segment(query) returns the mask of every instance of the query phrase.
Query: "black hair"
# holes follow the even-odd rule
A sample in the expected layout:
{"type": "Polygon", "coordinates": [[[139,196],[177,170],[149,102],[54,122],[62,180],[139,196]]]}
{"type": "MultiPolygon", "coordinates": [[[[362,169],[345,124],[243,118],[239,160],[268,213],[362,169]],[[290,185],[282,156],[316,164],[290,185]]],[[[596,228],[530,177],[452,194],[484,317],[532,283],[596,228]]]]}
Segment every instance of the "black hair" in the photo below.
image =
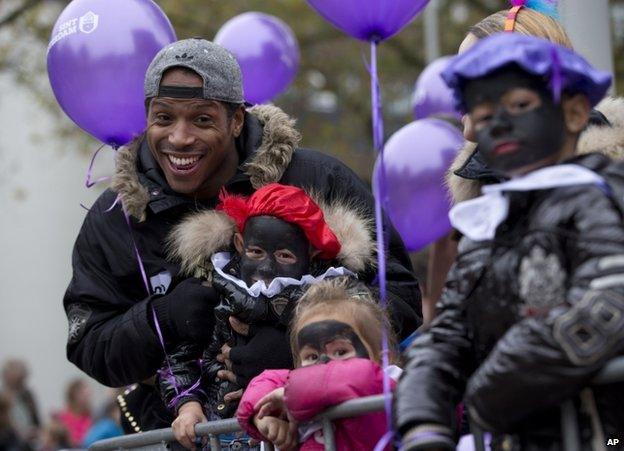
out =
{"type": "Polygon", "coordinates": [[[236,112],[243,104],[239,103],[235,103],[229,102],[220,101],[221,104],[225,107],[228,120],[232,119],[232,118],[236,112]]]}

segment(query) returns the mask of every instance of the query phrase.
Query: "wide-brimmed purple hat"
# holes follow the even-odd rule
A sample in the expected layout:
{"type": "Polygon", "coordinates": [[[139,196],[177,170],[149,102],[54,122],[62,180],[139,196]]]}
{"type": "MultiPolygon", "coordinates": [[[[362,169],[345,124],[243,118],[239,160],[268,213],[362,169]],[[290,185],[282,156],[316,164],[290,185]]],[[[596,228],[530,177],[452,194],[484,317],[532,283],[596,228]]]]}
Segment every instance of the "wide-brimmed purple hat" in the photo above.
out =
{"type": "Polygon", "coordinates": [[[583,57],[569,49],[544,39],[517,33],[499,33],[481,40],[467,51],[454,57],[441,75],[449,87],[453,90],[457,107],[462,111],[467,111],[461,95],[466,81],[486,76],[499,69],[513,64],[530,74],[541,76],[549,83],[555,100],[559,100],[561,92],[582,93],[588,97],[592,106],[596,105],[604,96],[610,86],[612,77],[608,72],[595,69],[583,57]]]}

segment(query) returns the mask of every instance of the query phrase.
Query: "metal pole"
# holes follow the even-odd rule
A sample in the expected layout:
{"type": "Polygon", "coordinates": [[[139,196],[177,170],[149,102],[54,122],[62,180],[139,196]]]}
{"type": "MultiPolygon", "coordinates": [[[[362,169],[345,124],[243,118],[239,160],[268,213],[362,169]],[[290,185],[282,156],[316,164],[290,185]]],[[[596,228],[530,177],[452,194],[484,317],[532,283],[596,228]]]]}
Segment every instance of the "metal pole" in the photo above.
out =
{"type": "Polygon", "coordinates": [[[593,385],[600,385],[607,384],[624,381],[624,357],[617,357],[606,364],[604,368],[597,375],[592,382],[593,385]]]}
{"type": "Polygon", "coordinates": [[[601,69],[614,73],[609,6],[608,0],[561,0],[559,8],[562,23],[572,41],[575,51],[581,54],[593,65],[601,69]]]}
{"type": "Polygon", "coordinates": [[[486,451],[485,445],[485,441],[483,429],[476,424],[470,417],[469,420],[469,429],[473,436],[475,448],[476,451],[486,451]]]}
{"type": "Polygon", "coordinates": [[[325,446],[325,451],[336,451],[336,446],[333,427],[331,420],[327,419],[322,420],[323,430],[323,438],[325,446]]]}
{"type": "Polygon", "coordinates": [[[439,0],[431,0],[424,11],[424,29],[425,51],[426,61],[429,63],[436,59],[440,56],[439,22],[438,20],[439,4],[439,0]]]}
{"type": "Polygon", "coordinates": [[[561,425],[563,448],[567,451],[581,451],[578,423],[576,415],[576,409],[572,400],[567,400],[561,406],[561,425]]]}
{"type": "Polygon", "coordinates": [[[216,435],[211,434],[209,435],[210,449],[212,451],[221,451],[221,443],[218,436],[216,435]]]}

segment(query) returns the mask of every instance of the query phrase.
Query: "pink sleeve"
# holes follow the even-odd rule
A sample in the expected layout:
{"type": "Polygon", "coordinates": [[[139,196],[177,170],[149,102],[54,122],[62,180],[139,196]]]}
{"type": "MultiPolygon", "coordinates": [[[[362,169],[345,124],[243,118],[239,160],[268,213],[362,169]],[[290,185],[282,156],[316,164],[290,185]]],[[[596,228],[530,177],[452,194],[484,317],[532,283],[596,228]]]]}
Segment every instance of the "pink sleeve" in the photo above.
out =
{"type": "MultiPolygon", "coordinates": [[[[285,402],[290,413],[297,421],[307,421],[328,408],[348,400],[383,393],[383,370],[374,362],[368,359],[354,358],[346,360],[337,361],[300,368],[290,372],[285,389],[285,402]]],[[[395,383],[391,381],[393,389],[395,383]]]]}
{"type": "Polygon", "coordinates": [[[285,385],[290,370],[265,370],[259,375],[252,379],[243,394],[236,413],[237,420],[241,427],[253,438],[260,440],[266,440],[253,424],[252,420],[255,413],[254,408],[255,404],[264,396],[272,391],[285,385]]]}

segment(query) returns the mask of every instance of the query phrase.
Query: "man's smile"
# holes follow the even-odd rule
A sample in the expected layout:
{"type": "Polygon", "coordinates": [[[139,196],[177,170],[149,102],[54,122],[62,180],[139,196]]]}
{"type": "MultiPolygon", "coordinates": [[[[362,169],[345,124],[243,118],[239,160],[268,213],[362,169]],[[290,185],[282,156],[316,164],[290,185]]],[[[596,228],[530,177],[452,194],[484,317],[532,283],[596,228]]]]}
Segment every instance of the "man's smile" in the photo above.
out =
{"type": "Polygon", "coordinates": [[[170,170],[176,174],[185,175],[191,172],[199,165],[199,161],[205,156],[203,155],[176,155],[165,152],[163,153],[166,157],[170,170]]]}

